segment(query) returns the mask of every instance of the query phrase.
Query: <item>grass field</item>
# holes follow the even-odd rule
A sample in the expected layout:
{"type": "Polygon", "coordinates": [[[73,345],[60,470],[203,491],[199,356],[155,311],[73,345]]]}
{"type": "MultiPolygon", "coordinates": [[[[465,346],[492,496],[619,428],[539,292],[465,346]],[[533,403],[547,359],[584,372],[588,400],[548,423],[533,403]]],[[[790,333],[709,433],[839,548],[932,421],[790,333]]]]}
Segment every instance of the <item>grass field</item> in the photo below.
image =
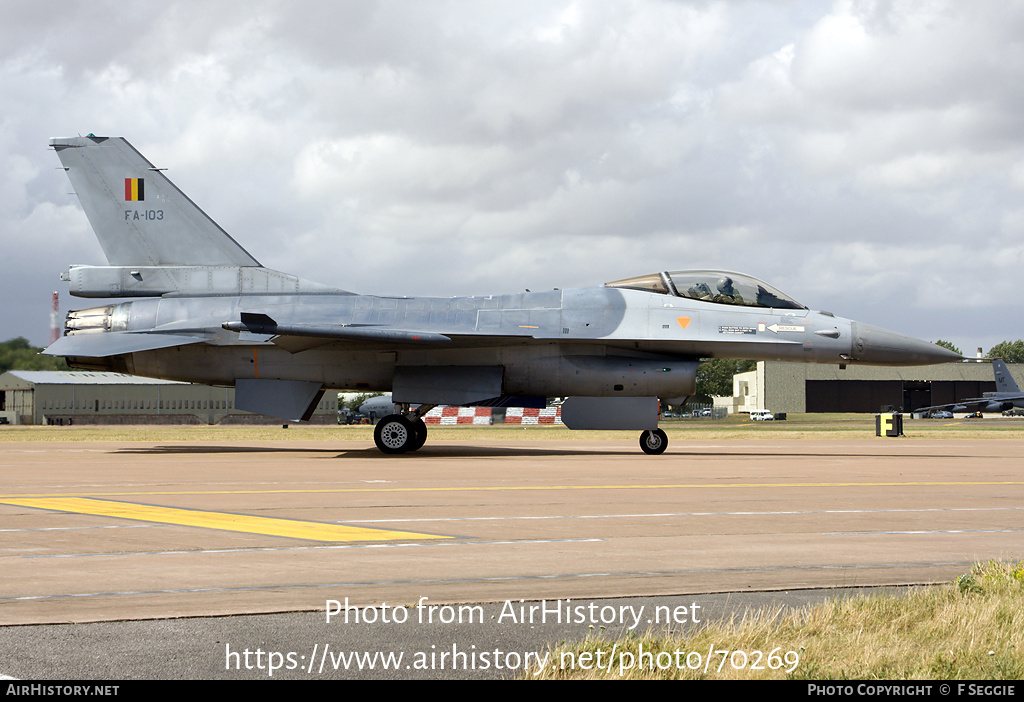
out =
{"type": "Polygon", "coordinates": [[[991,562],[977,565],[969,572],[945,586],[916,588],[903,595],[870,595],[832,601],[785,613],[781,609],[752,611],[737,620],[711,624],[689,636],[634,635],[614,641],[597,637],[551,650],[552,667],[524,676],[542,679],[732,679],[865,680],[1017,680],[1024,675],[1024,563],[991,562]],[[596,660],[599,651],[610,663],[604,670],[592,665],[585,669],[578,662],[596,660]]]}
{"type": "MultiPolygon", "coordinates": [[[[325,441],[373,441],[373,427],[368,425],[289,425],[287,429],[277,424],[220,426],[192,425],[171,426],[163,425],[0,426],[0,441],[325,441]]],[[[662,421],[661,426],[672,440],[813,438],[820,439],[839,438],[874,437],[874,416],[862,414],[791,414],[785,422],[752,422],[745,416],[733,416],[723,419],[671,419],[662,421]]],[[[428,441],[636,440],[639,434],[634,431],[570,431],[564,427],[544,425],[524,426],[507,425],[463,426],[430,426],[428,441]]],[[[905,439],[1024,438],[1024,417],[1011,418],[995,417],[982,419],[916,420],[904,417],[905,439]]]]}

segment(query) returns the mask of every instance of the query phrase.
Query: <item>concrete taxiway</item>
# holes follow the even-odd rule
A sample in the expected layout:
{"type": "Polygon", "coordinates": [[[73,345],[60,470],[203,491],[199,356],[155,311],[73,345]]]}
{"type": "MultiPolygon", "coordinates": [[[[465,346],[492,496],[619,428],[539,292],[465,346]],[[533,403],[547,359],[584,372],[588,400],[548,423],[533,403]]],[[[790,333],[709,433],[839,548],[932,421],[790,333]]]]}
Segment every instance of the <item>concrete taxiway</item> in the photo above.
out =
{"type": "Polygon", "coordinates": [[[328,599],[359,605],[438,606],[433,615],[444,616],[446,604],[569,598],[573,599],[924,583],[950,580],[980,560],[1023,557],[1024,475],[1020,468],[1023,440],[865,439],[676,441],[664,456],[645,456],[631,440],[431,442],[418,453],[387,458],[366,442],[141,443],[5,443],[0,461],[0,625],[323,610],[328,599]]]}

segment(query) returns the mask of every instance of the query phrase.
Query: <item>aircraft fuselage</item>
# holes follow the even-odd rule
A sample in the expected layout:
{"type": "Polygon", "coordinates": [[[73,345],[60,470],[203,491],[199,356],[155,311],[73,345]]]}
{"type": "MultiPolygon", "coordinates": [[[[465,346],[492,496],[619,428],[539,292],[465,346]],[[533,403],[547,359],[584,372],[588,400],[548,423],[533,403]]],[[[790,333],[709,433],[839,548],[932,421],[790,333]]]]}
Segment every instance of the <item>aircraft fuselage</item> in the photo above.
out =
{"type": "Polygon", "coordinates": [[[315,381],[326,388],[391,391],[397,366],[503,366],[503,390],[506,394],[547,396],[602,395],[678,397],[693,394],[697,359],[717,357],[823,363],[865,363],[901,365],[936,362],[929,354],[937,347],[905,337],[818,311],[740,307],[635,290],[598,287],[477,297],[389,297],[342,294],[163,297],[120,303],[102,308],[107,321],[93,325],[115,334],[201,335],[205,342],[100,358],[70,359],[72,364],[113,369],[138,375],[218,385],[233,385],[238,378],[315,381]],[[451,341],[383,347],[374,341],[335,341],[319,338],[274,343],[272,336],[226,330],[223,325],[250,311],[300,324],[417,330],[445,335],[451,341]],[[894,355],[884,341],[899,336],[900,354],[894,355]]]}

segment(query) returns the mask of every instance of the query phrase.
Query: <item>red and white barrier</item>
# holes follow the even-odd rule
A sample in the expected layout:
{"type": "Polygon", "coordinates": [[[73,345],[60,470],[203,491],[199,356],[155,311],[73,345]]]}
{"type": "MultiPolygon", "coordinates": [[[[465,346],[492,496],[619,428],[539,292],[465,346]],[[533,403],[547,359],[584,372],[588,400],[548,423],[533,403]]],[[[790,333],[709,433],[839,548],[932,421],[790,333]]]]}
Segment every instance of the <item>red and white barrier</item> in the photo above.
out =
{"type": "Polygon", "coordinates": [[[471,424],[480,425],[488,425],[492,423],[492,409],[488,407],[435,407],[422,418],[426,424],[441,425],[471,424]]]}
{"type": "Polygon", "coordinates": [[[539,424],[562,424],[561,415],[561,407],[533,408],[507,408],[505,423],[510,424],[534,425],[539,424]]]}

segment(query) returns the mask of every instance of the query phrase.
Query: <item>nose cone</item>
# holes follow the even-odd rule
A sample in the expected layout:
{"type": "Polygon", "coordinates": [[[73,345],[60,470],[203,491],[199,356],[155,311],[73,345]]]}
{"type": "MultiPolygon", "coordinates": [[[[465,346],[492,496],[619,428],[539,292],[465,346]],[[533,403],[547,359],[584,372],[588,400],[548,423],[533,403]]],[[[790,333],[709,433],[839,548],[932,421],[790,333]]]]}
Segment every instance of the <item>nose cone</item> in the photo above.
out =
{"type": "Polygon", "coordinates": [[[865,324],[857,323],[853,342],[852,355],[856,362],[864,364],[896,366],[925,365],[943,363],[962,360],[962,356],[943,347],[889,330],[865,324]]]}

